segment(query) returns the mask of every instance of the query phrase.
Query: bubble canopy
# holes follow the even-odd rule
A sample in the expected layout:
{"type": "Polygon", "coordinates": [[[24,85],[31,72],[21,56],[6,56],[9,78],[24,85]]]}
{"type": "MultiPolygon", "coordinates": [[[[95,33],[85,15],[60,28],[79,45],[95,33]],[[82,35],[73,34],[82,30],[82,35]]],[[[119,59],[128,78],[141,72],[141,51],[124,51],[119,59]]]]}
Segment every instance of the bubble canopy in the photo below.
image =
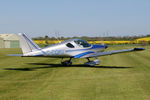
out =
{"type": "Polygon", "coordinates": [[[78,45],[85,47],[90,47],[92,45],[87,42],[87,41],[80,39],[75,39],[74,42],[78,45]]]}

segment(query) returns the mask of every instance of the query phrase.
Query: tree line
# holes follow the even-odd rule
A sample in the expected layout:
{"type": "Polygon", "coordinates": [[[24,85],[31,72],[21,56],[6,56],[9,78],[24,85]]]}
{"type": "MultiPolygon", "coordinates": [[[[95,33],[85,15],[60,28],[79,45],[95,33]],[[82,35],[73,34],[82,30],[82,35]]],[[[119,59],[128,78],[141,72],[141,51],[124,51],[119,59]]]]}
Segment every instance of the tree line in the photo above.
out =
{"type": "Polygon", "coordinates": [[[78,38],[90,41],[115,41],[113,40],[118,41],[125,40],[132,41],[136,39],[147,37],[150,37],[150,33],[149,35],[134,36],[117,36],[119,37],[114,36],[102,37],[90,37],[86,36],[76,37],[62,37],[62,36],[57,38],[55,37],[50,37],[47,35],[43,37],[36,37],[32,39],[34,40],[47,40],[45,41],[52,40],[65,40],[74,38],[78,38]]]}

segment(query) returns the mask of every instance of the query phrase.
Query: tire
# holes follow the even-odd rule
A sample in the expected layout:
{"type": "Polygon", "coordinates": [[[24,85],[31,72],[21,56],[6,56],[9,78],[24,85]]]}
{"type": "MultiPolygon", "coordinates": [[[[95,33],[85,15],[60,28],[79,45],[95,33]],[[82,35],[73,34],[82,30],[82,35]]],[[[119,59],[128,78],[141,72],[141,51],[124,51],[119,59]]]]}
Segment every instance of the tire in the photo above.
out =
{"type": "Polygon", "coordinates": [[[70,61],[65,61],[61,63],[62,65],[67,66],[71,66],[72,64],[72,62],[70,61]]]}

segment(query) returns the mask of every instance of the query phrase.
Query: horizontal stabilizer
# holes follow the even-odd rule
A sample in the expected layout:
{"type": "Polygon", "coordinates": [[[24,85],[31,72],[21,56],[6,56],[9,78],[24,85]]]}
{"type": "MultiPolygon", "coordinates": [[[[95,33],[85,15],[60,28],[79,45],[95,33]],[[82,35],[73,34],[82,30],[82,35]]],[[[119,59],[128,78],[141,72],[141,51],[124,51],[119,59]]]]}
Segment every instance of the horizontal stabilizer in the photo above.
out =
{"type": "Polygon", "coordinates": [[[23,56],[23,54],[8,54],[8,56],[23,56]]]}

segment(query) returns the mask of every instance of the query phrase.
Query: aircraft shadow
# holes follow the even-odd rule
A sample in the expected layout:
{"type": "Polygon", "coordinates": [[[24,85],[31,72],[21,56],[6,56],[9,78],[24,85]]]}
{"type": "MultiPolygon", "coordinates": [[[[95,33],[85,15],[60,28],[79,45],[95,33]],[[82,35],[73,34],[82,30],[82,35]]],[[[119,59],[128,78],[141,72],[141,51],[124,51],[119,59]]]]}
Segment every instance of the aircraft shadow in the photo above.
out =
{"type": "Polygon", "coordinates": [[[25,68],[4,68],[4,70],[12,70],[25,71],[33,71],[37,69],[53,68],[66,67],[79,67],[92,68],[96,68],[109,69],[121,69],[134,68],[132,67],[118,66],[88,66],[81,64],[80,65],[78,64],[79,65],[66,66],[60,64],[56,64],[42,63],[28,63],[26,64],[33,65],[45,65],[41,67],[37,67],[25,68]]]}

